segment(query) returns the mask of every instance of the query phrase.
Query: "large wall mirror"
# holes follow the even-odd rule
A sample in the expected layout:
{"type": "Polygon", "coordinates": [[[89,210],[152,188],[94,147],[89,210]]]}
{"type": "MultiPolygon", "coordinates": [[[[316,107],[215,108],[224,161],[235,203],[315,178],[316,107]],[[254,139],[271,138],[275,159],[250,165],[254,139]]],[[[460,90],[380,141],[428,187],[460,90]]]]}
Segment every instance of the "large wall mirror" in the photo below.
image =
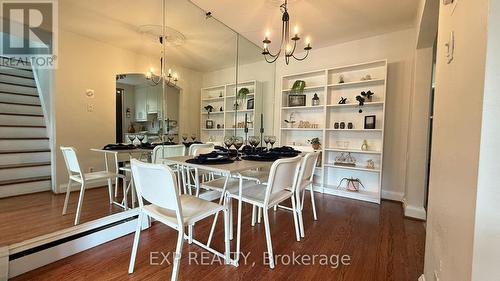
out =
{"type": "MultiPolygon", "coordinates": [[[[74,147],[82,174],[126,167],[126,160],[132,156],[149,161],[153,160],[150,153],[117,153],[103,149],[110,146],[125,151],[129,144],[150,149],[149,145],[189,142],[210,142],[222,144],[226,136],[240,136],[246,141],[250,136],[273,135],[275,68],[264,61],[258,47],[189,1],[185,0],[110,1],[86,0],[59,0],[59,68],[48,78],[52,84],[49,109],[46,118],[49,141],[40,159],[49,164],[27,174],[43,179],[0,198],[0,245],[9,245],[72,227],[112,218],[116,221],[131,215],[132,201],[130,192],[123,201],[128,183],[113,179],[109,187],[106,180],[87,182],[83,197],[80,183],[73,181],[68,185],[68,172],[60,146],[74,147]],[[68,187],[72,192],[66,197],[68,187]],[[66,198],[67,206],[63,212],[66,198]]],[[[123,177],[128,177],[126,171],[118,171],[123,177]]],[[[11,179],[15,181],[26,174],[11,179]]]]}

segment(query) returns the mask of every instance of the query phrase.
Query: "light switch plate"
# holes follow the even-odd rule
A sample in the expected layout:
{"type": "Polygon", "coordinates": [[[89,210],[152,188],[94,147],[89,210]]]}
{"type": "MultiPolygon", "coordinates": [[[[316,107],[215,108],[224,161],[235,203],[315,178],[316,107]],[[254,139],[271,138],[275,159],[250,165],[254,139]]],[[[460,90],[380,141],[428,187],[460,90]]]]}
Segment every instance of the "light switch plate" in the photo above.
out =
{"type": "Polygon", "coordinates": [[[95,105],[93,104],[87,104],[87,112],[93,112],[95,109],[95,105]]]}
{"type": "Polygon", "coordinates": [[[445,42],[446,52],[447,65],[448,64],[449,64],[453,61],[454,57],[455,41],[454,31],[451,31],[450,34],[449,40],[446,44],[445,42]]]}

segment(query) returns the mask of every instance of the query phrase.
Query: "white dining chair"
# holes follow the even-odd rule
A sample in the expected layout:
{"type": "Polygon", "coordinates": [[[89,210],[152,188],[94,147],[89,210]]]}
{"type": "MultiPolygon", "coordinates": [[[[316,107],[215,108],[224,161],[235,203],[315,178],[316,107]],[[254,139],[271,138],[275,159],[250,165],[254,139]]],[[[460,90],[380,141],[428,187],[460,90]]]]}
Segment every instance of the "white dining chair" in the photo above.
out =
{"type": "MultiPolygon", "coordinates": [[[[166,158],[173,157],[185,156],[186,151],[186,147],[182,143],[177,145],[158,145],[153,149],[152,154],[152,163],[157,164],[163,164],[162,158],[166,158]]],[[[171,167],[177,176],[178,184],[179,188],[186,186],[183,184],[181,184],[182,177],[180,173],[183,172],[178,167],[172,166],[171,167]]]]}
{"type": "MultiPolygon", "coordinates": [[[[192,190],[194,187],[197,197],[199,194],[199,185],[200,175],[202,182],[206,181],[209,177],[213,179],[213,174],[211,173],[201,172],[197,169],[185,168],[184,172],[185,174],[185,179],[184,186],[188,193],[192,195],[192,190]]],[[[215,147],[213,143],[206,143],[202,144],[193,144],[189,146],[188,155],[194,157],[204,153],[209,153],[213,151],[215,147]],[[196,151],[199,154],[195,154],[196,151]]]]}
{"type": "Polygon", "coordinates": [[[258,184],[249,186],[242,190],[241,198],[239,192],[236,194],[229,194],[229,198],[240,199],[246,203],[254,205],[263,209],[263,214],[270,269],[275,267],[268,214],[268,210],[290,198],[292,204],[293,218],[297,241],[300,241],[300,233],[296,209],[295,194],[297,186],[297,181],[302,157],[299,156],[291,158],[279,159],[272,164],[267,184],[258,184]]]}
{"type": "Polygon", "coordinates": [[[297,190],[295,195],[297,204],[296,211],[298,212],[298,216],[301,235],[301,237],[305,237],[304,229],[302,212],[303,208],[306,190],[309,186],[310,193],[313,216],[313,220],[317,220],[317,215],[315,205],[313,185],[313,180],[316,166],[319,155],[319,152],[312,152],[305,154],[301,162],[299,174],[297,181],[297,190]]]}
{"type": "Polygon", "coordinates": [[[132,159],[131,162],[131,167],[136,189],[139,199],[139,216],[135,233],[128,273],[133,273],[143,219],[151,217],[160,222],[178,231],[178,235],[171,280],[177,280],[182,249],[183,241],[185,236],[184,231],[186,226],[192,225],[196,222],[223,211],[225,220],[225,256],[226,262],[229,261],[228,213],[228,207],[218,204],[189,195],[179,195],[177,184],[174,173],[170,167],[160,164],[151,164],[132,159]],[[144,205],[143,199],[151,203],[147,205],[144,205]]]}
{"type": "MultiPolygon", "coordinates": [[[[107,180],[110,204],[113,204],[113,193],[112,180],[115,180],[119,178],[124,178],[124,176],[119,174],[108,171],[102,171],[87,173],[83,173],[76,154],[76,149],[72,147],[68,147],[60,146],[64,158],[69,177],[62,214],[66,215],[71,189],[72,181],[80,183],[80,192],[77,207],[76,215],[74,223],[75,225],[79,224],[86,184],[93,183],[107,180]]],[[[125,195],[125,185],[123,185],[123,190],[125,195]]],[[[126,202],[126,196],[124,200],[126,202]]]]}

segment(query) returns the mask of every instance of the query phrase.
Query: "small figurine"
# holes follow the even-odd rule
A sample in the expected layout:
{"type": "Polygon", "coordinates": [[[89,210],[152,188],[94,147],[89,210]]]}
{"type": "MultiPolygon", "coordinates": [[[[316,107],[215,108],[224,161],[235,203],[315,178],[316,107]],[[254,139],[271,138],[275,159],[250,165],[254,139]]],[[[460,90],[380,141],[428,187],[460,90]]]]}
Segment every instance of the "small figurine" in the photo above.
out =
{"type": "Polygon", "coordinates": [[[220,112],[223,112],[223,107],[221,105],[220,110],[220,112]]]}
{"type": "Polygon", "coordinates": [[[340,84],[345,83],[344,79],[344,75],[342,73],[339,77],[339,79],[338,83],[340,84]]]}
{"type": "Polygon", "coordinates": [[[351,122],[349,122],[347,127],[349,128],[347,129],[353,129],[353,123],[351,122]]]}
{"type": "Polygon", "coordinates": [[[367,140],[363,140],[363,142],[361,148],[362,151],[368,151],[368,147],[367,140]]]}
{"type": "Polygon", "coordinates": [[[370,160],[367,160],[367,164],[366,168],[370,169],[374,169],[375,167],[374,161],[372,159],[368,159],[370,160]]]}
{"type": "Polygon", "coordinates": [[[340,102],[339,100],[338,104],[346,104],[347,101],[347,97],[343,98],[345,97],[341,97],[340,102]]]}

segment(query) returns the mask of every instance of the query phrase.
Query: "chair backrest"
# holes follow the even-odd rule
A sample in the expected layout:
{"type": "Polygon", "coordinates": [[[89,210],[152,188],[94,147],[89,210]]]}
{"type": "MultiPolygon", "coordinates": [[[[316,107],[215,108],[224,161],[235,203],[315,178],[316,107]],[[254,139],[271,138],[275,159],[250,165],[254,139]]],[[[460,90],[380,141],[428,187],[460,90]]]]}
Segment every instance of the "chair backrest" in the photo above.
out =
{"type": "Polygon", "coordinates": [[[310,152],[305,155],[302,160],[300,166],[300,170],[298,178],[298,186],[301,190],[305,189],[306,186],[313,181],[314,172],[316,167],[317,161],[319,157],[319,152],[310,152]]]}
{"type": "Polygon", "coordinates": [[[179,222],[182,222],[182,214],[177,185],[174,172],[167,165],[146,163],[135,159],[131,159],[131,168],[140,207],[143,207],[142,198],[159,207],[169,210],[175,211],[179,222]]]}
{"type": "Polygon", "coordinates": [[[158,145],[153,149],[152,156],[152,163],[161,164],[160,158],[174,157],[179,156],[184,156],[186,148],[184,144],[181,144],[177,145],[158,145]]]}
{"type": "Polygon", "coordinates": [[[302,158],[301,156],[296,156],[298,157],[280,159],[274,162],[270,170],[267,187],[265,199],[265,204],[269,204],[269,199],[272,194],[285,190],[296,191],[297,181],[298,175],[302,158]]]}
{"type": "Polygon", "coordinates": [[[72,147],[65,147],[61,146],[60,148],[62,152],[68,172],[71,176],[73,173],[77,173],[82,174],[82,173],[76,154],[76,149],[72,147]]]}
{"type": "Polygon", "coordinates": [[[206,154],[210,153],[215,150],[211,148],[207,148],[203,147],[201,148],[197,148],[193,150],[193,156],[199,156],[201,154],[206,154]]]}
{"type": "Polygon", "coordinates": [[[207,144],[194,144],[190,145],[189,150],[189,156],[194,156],[194,152],[196,149],[203,148],[208,148],[213,150],[214,148],[214,144],[210,143],[205,143],[207,144]]]}

